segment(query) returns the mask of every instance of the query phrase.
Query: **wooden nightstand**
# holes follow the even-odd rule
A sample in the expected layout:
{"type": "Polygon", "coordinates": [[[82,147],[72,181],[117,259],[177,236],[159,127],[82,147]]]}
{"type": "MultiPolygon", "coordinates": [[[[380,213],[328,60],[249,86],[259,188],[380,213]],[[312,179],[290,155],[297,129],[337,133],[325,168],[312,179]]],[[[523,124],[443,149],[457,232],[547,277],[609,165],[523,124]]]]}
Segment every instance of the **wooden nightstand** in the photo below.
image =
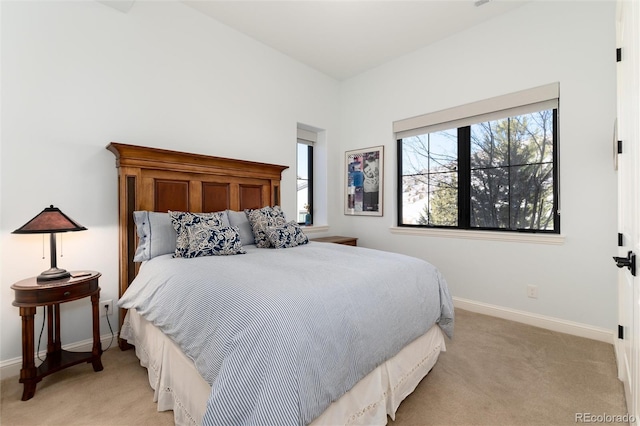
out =
{"type": "Polygon", "coordinates": [[[312,239],[312,241],[321,242],[326,242],[340,244],[344,245],[357,246],[357,242],[358,238],[353,237],[337,236],[328,236],[326,237],[321,237],[312,239]]]}
{"type": "Polygon", "coordinates": [[[19,382],[24,384],[22,400],[26,401],[34,396],[36,389],[36,384],[44,377],[68,367],[85,362],[91,362],[95,372],[103,370],[101,359],[102,350],[100,341],[99,318],[99,300],[100,288],[98,284],[99,272],[91,271],[71,272],[71,277],[66,279],[43,282],[37,282],[35,277],[20,281],[10,286],[15,292],[15,299],[13,305],[19,307],[22,320],[22,348],[23,360],[19,382]],[[91,296],[93,324],[93,346],[91,352],[71,352],[61,349],[60,330],[60,304],[66,302],[91,296]],[[47,355],[45,359],[36,369],[34,355],[34,318],[37,306],[46,306],[48,329],[47,355]]]}

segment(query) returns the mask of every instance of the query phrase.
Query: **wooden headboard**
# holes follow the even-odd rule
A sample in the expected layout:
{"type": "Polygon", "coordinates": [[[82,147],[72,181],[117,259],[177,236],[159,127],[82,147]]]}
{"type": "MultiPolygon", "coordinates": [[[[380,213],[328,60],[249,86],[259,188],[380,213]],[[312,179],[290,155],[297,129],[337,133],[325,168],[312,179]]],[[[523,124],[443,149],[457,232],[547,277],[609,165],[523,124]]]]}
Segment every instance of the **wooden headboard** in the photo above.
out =
{"type": "MultiPolygon", "coordinates": [[[[121,297],[137,273],[138,265],[133,262],[137,241],[136,229],[133,220],[133,212],[139,210],[165,212],[169,210],[197,212],[210,212],[228,209],[239,211],[252,208],[260,208],[268,205],[272,206],[280,204],[280,186],[281,174],[288,166],[277,165],[186,153],[124,144],[112,142],[106,148],[116,156],[116,165],[118,172],[119,225],[120,237],[120,269],[119,296],[121,297]]],[[[120,325],[122,325],[124,311],[120,311],[120,325]]]]}

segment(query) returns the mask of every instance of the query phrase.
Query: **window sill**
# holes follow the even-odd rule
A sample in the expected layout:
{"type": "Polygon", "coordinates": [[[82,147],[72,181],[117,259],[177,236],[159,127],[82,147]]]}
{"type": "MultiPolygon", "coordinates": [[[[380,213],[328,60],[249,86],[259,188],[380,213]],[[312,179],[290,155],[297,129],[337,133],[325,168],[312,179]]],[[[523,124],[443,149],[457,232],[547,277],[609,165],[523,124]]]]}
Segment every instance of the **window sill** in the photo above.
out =
{"type": "Polygon", "coordinates": [[[565,241],[565,236],[556,234],[543,234],[507,232],[476,231],[470,230],[446,229],[428,229],[422,228],[418,229],[401,227],[391,227],[389,231],[393,234],[404,235],[427,236],[445,238],[453,238],[478,240],[511,242],[530,243],[552,245],[563,245],[565,241]]]}

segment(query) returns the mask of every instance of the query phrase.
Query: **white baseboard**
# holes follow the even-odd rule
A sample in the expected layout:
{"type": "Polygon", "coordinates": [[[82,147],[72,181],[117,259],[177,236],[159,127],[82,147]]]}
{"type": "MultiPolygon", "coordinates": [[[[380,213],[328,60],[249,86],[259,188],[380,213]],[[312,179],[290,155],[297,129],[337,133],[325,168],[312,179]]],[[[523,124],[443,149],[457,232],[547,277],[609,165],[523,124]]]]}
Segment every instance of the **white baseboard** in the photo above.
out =
{"type": "MultiPolygon", "coordinates": [[[[19,376],[22,365],[22,357],[1,361],[0,362],[0,379],[2,379],[19,376]]],[[[88,339],[86,340],[67,345],[63,345],[63,349],[71,351],[79,351],[77,352],[91,351],[93,344],[93,339],[88,339]]],[[[112,343],[111,344],[112,335],[110,333],[101,336],[102,349],[105,350],[111,342],[110,349],[118,348],[118,339],[117,334],[114,334],[112,343]]],[[[46,349],[39,352],[40,358],[44,359],[46,355],[46,349]]],[[[36,357],[36,365],[39,361],[36,357]]]]}
{"type": "Polygon", "coordinates": [[[453,297],[454,306],[461,309],[518,322],[554,331],[591,339],[611,344],[615,344],[615,336],[614,331],[579,323],[507,308],[461,298],[453,297]]]}

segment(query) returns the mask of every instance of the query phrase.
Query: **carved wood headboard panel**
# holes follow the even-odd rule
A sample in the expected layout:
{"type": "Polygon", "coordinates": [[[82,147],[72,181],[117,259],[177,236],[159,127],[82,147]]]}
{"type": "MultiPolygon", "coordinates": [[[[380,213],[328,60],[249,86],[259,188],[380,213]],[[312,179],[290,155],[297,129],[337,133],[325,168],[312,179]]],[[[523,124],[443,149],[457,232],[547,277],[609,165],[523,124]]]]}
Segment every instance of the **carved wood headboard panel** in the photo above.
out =
{"type": "MultiPolygon", "coordinates": [[[[137,243],[136,229],[133,220],[133,212],[139,210],[163,212],[169,210],[199,212],[209,212],[229,209],[239,211],[250,208],[258,208],[280,204],[280,186],[281,174],[288,166],[276,165],[151,148],[112,142],[106,148],[116,156],[116,166],[118,170],[119,225],[120,235],[120,272],[119,297],[123,294],[137,273],[137,265],[133,261],[137,243]]],[[[120,326],[124,318],[121,311],[120,326]]]]}

